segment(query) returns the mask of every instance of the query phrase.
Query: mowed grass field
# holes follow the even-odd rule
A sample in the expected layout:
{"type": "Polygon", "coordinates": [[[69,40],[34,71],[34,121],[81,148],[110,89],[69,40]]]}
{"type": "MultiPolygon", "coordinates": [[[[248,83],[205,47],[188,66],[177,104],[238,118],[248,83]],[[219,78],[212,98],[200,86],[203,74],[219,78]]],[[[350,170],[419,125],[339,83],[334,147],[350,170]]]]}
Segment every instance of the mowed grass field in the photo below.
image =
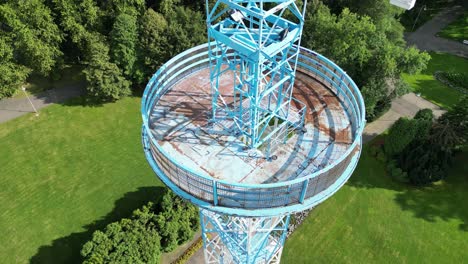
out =
{"type": "Polygon", "coordinates": [[[0,263],[79,263],[81,244],[89,239],[94,230],[103,228],[106,224],[128,216],[132,211],[148,201],[156,199],[162,191],[162,185],[157,179],[145,160],[140,139],[141,132],[140,98],[133,97],[100,106],[83,106],[80,98],[65,105],[54,105],[40,111],[40,116],[27,115],[0,125],[0,246],[0,263]]]}
{"type": "MultiPolygon", "coordinates": [[[[387,176],[383,162],[378,161],[367,152],[370,145],[365,145],[356,171],[346,185],[332,197],[312,211],[303,223],[286,242],[282,258],[283,263],[437,263],[468,263],[468,150],[458,153],[446,180],[437,183],[428,187],[418,188],[396,182],[387,176]]],[[[432,58],[426,70],[420,74],[403,76],[410,84],[413,90],[425,98],[447,109],[453,106],[461,97],[461,93],[445,85],[434,79],[433,74],[437,70],[445,71],[468,72],[468,60],[448,54],[438,53],[431,53],[432,58]]]]}
{"type": "Polygon", "coordinates": [[[460,92],[447,86],[435,79],[433,75],[435,71],[458,72],[468,72],[468,59],[449,54],[432,52],[430,54],[432,58],[429,62],[427,69],[419,74],[411,75],[403,74],[403,78],[408,82],[415,93],[420,93],[422,97],[444,108],[448,109],[458,101],[462,95],[460,92]]]}
{"type": "Polygon", "coordinates": [[[431,187],[419,188],[403,185],[393,181],[386,175],[383,164],[368,154],[366,146],[355,172],[346,185],[336,194],[312,211],[303,223],[287,241],[283,252],[282,263],[290,264],[309,263],[468,263],[468,153],[457,155],[457,160],[446,181],[438,183],[431,187]]]}

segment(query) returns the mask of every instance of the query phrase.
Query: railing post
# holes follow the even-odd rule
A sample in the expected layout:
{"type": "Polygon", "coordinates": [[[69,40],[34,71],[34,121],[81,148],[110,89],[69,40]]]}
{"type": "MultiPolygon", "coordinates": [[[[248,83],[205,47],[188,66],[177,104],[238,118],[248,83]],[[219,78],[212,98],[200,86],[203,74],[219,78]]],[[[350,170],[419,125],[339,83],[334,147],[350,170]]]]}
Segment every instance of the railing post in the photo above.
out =
{"type": "Polygon", "coordinates": [[[214,206],[217,206],[218,204],[217,186],[217,183],[214,179],[213,181],[213,202],[214,206]]]}
{"type": "Polygon", "coordinates": [[[309,179],[306,179],[303,183],[303,185],[299,200],[300,203],[304,203],[303,202],[305,198],[306,193],[309,181],[309,179]]]}

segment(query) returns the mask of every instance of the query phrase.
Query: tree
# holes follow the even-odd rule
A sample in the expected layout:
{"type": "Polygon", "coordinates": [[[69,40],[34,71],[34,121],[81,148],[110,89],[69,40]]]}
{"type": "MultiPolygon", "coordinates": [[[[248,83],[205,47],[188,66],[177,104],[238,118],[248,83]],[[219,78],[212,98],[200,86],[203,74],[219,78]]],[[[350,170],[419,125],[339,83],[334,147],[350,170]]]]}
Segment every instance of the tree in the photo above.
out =
{"type": "Polygon", "coordinates": [[[0,37],[0,99],[12,96],[16,91],[25,81],[30,72],[30,69],[22,65],[16,64],[13,60],[13,51],[11,43],[11,40],[5,37],[0,37]]]}
{"type": "Polygon", "coordinates": [[[177,246],[187,241],[192,238],[195,231],[198,227],[198,209],[194,206],[184,201],[169,191],[163,195],[160,205],[152,202],[133,212],[130,219],[123,219],[118,222],[112,223],[107,226],[104,231],[95,231],[91,240],[85,243],[81,251],[81,255],[85,258],[85,263],[159,263],[160,251],[168,252],[172,250],[177,246]]]}
{"type": "Polygon", "coordinates": [[[94,0],[52,0],[52,5],[57,15],[57,19],[62,31],[66,33],[66,35],[70,42],[76,45],[76,47],[69,47],[66,52],[70,53],[77,49],[83,53],[87,52],[88,47],[87,46],[92,39],[93,32],[98,32],[103,27],[102,14],[103,13],[96,4],[94,0]]]}
{"type": "Polygon", "coordinates": [[[59,46],[63,38],[62,34],[53,20],[50,9],[39,0],[32,0],[28,1],[8,1],[7,3],[0,5],[0,21],[2,21],[1,34],[12,40],[10,44],[13,49],[15,63],[23,65],[36,71],[36,72],[46,76],[52,71],[57,61],[62,55],[59,46]]]}
{"type": "Polygon", "coordinates": [[[131,77],[134,73],[134,65],[137,59],[136,50],[136,42],[138,37],[137,26],[137,21],[136,16],[130,15],[125,13],[121,13],[116,17],[111,33],[110,31],[111,43],[111,55],[112,59],[119,67],[123,72],[126,77],[131,77]]]}
{"type": "Polygon", "coordinates": [[[107,13],[111,18],[115,18],[119,16],[120,14],[125,13],[132,16],[138,16],[144,12],[145,10],[146,5],[145,4],[145,0],[108,0],[103,4],[103,8],[107,11],[107,13]]]}
{"type": "Polygon", "coordinates": [[[92,240],[85,243],[80,253],[85,259],[83,263],[89,264],[94,263],[159,263],[161,254],[160,245],[160,238],[156,229],[146,227],[144,222],[127,219],[123,219],[119,222],[111,223],[106,227],[104,232],[97,230],[93,235],[92,240]]]}
{"type": "Polygon", "coordinates": [[[418,130],[418,122],[407,118],[403,118],[398,119],[390,129],[388,135],[385,140],[384,147],[385,153],[390,157],[394,156],[401,153],[415,138],[417,134],[418,130]]]}
{"type": "Polygon", "coordinates": [[[434,117],[433,111],[431,109],[425,108],[420,110],[415,114],[414,119],[419,120],[433,121],[434,117]]]}
{"type": "Polygon", "coordinates": [[[186,50],[195,46],[207,42],[206,31],[206,27],[203,16],[200,12],[193,11],[183,6],[173,6],[173,12],[170,12],[170,15],[164,15],[168,23],[167,40],[169,46],[167,52],[168,56],[172,57],[186,50]]]}
{"type": "Polygon", "coordinates": [[[400,74],[404,72],[414,73],[423,69],[430,57],[427,53],[420,53],[414,48],[406,48],[404,41],[396,37],[392,38],[370,17],[365,14],[360,15],[352,12],[347,8],[340,8],[338,15],[331,13],[329,8],[318,2],[308,7],[302,42],[304,46],[311,48],[332,59],[349,74],[361,89],[366,105],[366,117],[370,122],[388,108],[393,97],[402,93],[398,89],[402,89],[400,74]]]}
{"type": "Polygon", "coordinates": [[[88,94],[98,99],[105,101],[111,100],[116,100],[123,96],[130,95],[130,85],[131,83],[124,78],[121,71],[116,64],[110,62],[109,49],[107,45],[96,36],[92,40],[89,44],[89,64],[84,71],[88,83],[87,88],[88,94]]]}
{"type": "Polygon", "coordinates": [[[441,180],[447,176],[447,171],[452,160],[452,156],[450,152],[443,149],[438,144],[432,144],[428,140],[424,141],[416,141],[408,146],[399,157],[399,166],[406,172],[411,183],[415,185],[424,185],[441,180]]]}
{"type": "Polygon", "coordinates": [[[177,246],[187,241],[193,237],[194,232],[198,227],[198,211],[196,207],[187,203],[180,198],[176,196],[171,192],[167,192],[163,197],[161,204],[161,212],[156,217],[156,225],[161,236],[161,243],[165,252],[172,251],[177,246]]]}
{"type": "Polygon", "coordinates": [[[169,48],[167,44],[167,37],[165,33],[167,30],[168,25],[163,15],[154,11],[153,9],[149,8],[142,17],[139,24],[138,59],[138,68],[136,71],[135,76],[138,83],[142,83],[147,81],[147,77],[152,75],[160,65],[168,59],[168,52],[169,48]]]}
{"type": "Polygon", "coordinates": [[[0,98],[12,96],[16,91],[25,81],[32,70],[44,76],[48,76],[52,71],[62,56],[59,46],[62,40],[62,35],[57,26],[53,20],[50,9],[39,0],[33,0],[29,1],[5,1],[0,6],[0,19],[1,23],[0,34],[0,98]]]}
{"type": "Polygon", "coordinates": [[[440,144],[442,148],[452,149],[458,146],[462,146],[468,144],[468,96],[464,96],[454,107],[442,115],[437,121],[432,133],[433,142],[440,144]]]}
{"type": "Polygon", "coordinates": [[[413,122],[415,122],[416,129],[416,133],[413,141],[416,141],[425,142],[429,139],[434,117],[433,113],[431,109],[420,109],[416,114],[413,120],[413,122]]]}

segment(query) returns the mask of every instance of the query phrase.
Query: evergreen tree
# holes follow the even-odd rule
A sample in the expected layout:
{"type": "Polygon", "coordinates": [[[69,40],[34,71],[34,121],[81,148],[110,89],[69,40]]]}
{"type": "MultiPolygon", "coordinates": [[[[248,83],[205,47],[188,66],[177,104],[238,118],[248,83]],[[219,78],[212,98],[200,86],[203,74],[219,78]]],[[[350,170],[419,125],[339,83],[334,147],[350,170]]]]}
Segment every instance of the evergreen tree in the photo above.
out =
{"type": "Polygon", "coordinates": [[[454,107],[445,113],[438,119],[434,128],[433,135],[433,142],[440,142],[441,146],[445,148],[451,149],[460,146],[466,145],[468,142],[468,96],[464,96],[454,107]]]}
{"type": "Polygon", "coordinates": [[[399,157],[399,166],[406,172],[411,183],[415,185],[424,185],[444,179],[447,175],[447,172],[452,159],[452,155],[450,151],[443,149],[437,144],[432,144],[428,140],[424,141],[416,141],[409,145],[399,157]]]}

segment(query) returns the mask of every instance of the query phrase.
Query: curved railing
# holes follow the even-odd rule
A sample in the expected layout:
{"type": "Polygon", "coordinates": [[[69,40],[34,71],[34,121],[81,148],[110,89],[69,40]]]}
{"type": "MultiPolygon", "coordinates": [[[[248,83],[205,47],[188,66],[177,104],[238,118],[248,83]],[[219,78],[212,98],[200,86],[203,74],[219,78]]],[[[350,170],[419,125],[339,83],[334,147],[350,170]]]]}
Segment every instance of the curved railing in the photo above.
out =
{"type": "Polygon", "coordinates": [[[163,150],[151,132],[149,117],[152,110],[162,96],[177,82],[192,73],[209,66],[208,43],[193,48],[182,53],[173,58],[161,67],[153,76],[147,86],[142,99],[142,114],[143,122],[142,137],[146,157],[152,167],[164,183],[181,196],[202,207],[225,213],[245,215],[269,215],[287,212],[299,211],[314,206],[324,200],[338,190],[349,178],[357,163],[361,148],[361,137],[365,122],[365,111],[363,99],[357,87],[350,77],[338,66],[323,56],[300,46],[300,55],[298,61],[297,70],[316,79],[335,93],[341,100],[351,122],[353,142],[343,156],[324,168],[307,176],[288,181],[264,184],[251,184],[235,183],[216,179],[185,167],[163,150]]]}

